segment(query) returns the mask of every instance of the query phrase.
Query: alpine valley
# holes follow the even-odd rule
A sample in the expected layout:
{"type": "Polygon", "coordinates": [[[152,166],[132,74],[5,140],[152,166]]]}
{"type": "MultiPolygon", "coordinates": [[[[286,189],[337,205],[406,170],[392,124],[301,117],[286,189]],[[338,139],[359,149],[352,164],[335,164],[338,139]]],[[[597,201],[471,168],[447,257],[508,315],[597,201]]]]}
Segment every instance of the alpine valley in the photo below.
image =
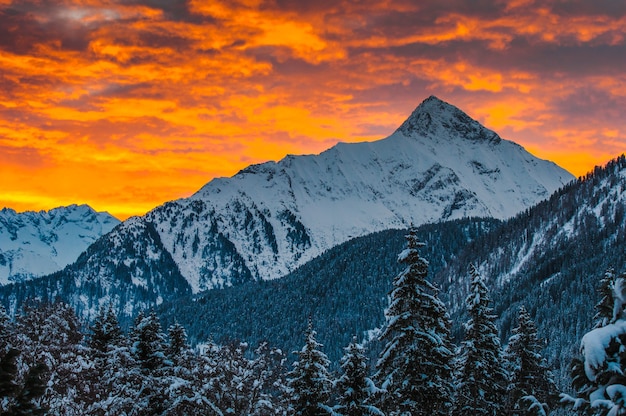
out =
{"type": "Polygon", "coordinates": [[[72,265],[47,277],[2,288],[2,299],[12,312],[27,298],[66,299],[83,317],[93,316],[99,305],[112,303],[118,311],[131,316],[141,309],[192,293],[280,278],[341,243],[373,232],[472,217],[507,219],[537,204],[571,181],[573,176],[553,163],[536,158],[515,143],[502,139],[457,108],[431,96],[420,104],[405,122],[390,136],[379,141],[349,144],[341,143],[318,155],[288,156],[280,161],[249,166],[230,178],[215,178],[191,197],[166,203],[143,216],[129,219],[91,245],[72,265]]]}

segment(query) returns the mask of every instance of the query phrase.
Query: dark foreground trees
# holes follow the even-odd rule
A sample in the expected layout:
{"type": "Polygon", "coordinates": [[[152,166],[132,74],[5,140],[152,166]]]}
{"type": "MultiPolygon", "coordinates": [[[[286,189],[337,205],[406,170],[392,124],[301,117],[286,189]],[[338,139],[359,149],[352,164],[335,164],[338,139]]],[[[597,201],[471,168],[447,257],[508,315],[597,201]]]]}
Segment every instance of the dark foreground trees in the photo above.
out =
{"type": "MultiPolygon", "coordinates": [[[[235,342],[220,346],[210,341],[192,348],[188,343],[185,328],[174,323],[165,334],[155,312],[140,313],[129,331],[122,331],[112,308],[104,307],[89,327],[83,327],[71,309],[60,303],[27,307],[14,320],[0,312],[0,414],[35,414],[43,412],[61,415],[173,415],[186,414],[263,416],[268,415],[399,416],[440,415],[546,415],[554,393],[548,371],[540,354],[541,346],[529,314],[523,309],[507,350],[510,374],[506,374],[486,285],[476,269],[470,265],[471,289],[466,301],[469,316],[464,341],[456,358],[450,338],[449,321],[445,306],[438,297],[437,289],[428,279],[428,263],[419,253],[421,245],[412,229],[407,238],[407,247],[399,256],[399,261],[407,267],[394,278],[384,329],[380,338],[382,349],[372,379],[365,347],[354,339],[347,348],[334,376],[332,366],[317,340],[311,320],[306,331],[303,348],[295,352],[296,360],[287,373],[288,357],[264,343],[254,350],[248,344],[235,342]]],[[[594,370],[598,377],[582,382],[581,396],[603,393],[603,399],[617,410],[622,404],[615,369],[626,348],[626,335],[618,335],[607,344],[607,368],[594,370]]],[[[607,290],[601,311],[602,329],[619,323],[623,315],[606,306],[615,304],[614,290],[607,290]]],[[[589,357],[585,356],[581,375],[588,376],[589,357]]],[[[612,277],[605,285],[612,288],[618,284],[612,277]]]]}
{"type": "Polygon", "coordinates": [[[494,315],[490,306],[491,302],[485,283],[473,264],[470,264],[469,272],[471,280],[470,292],[466,299],[466,304],[470,320],[465,324],[465,338],[461,346],[456,383],[456,392],[453,416],[473,415],[496,416],[504,414],[505,408],[505,396],[508,376],[504,366],[500,341],[494,315]]]}
{"type": "Polygon", "coordinates": [[[376,379],[383,392],[380,403],[381,410],[387,415],[438,416],[448,415],[452,406],[453,392],[452,345],[450,339],[450,323],[445,306],[437,296],[438,290],[428,279],[428,262],[420,256],[418,249],[424,245],[419,241],[413,228],[407,236],[407,248],[400,254],[398,260],[407,266],[394,280],[388,308],[385,313],[386,319],[386,326],[380,338],[386,344],[378,361],[376,379]]]}

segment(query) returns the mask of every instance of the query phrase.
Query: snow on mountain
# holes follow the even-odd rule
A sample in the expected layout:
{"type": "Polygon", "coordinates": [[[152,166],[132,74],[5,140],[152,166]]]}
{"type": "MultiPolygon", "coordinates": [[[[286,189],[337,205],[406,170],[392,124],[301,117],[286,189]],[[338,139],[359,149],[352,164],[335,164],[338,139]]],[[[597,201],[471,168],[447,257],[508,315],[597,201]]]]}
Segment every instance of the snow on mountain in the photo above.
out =
{"type": "Polygon", "coordinates": [[[626,271],[626,156],[622,155],[602,167],[596,167],[593,172],[561,188],[547,199],[509,220],[493,232],[478,238],[469,244],[434,278],[447,302],[452,322],[465,322],[464,300],[468,293],[468,264],[474,264],[494,292],[494,310],[499,319],[502,337],[506,339],[514,325],[521,305],[531,312],[542,338],[548,340],[545,355],[563,385],[571,383],[569,372],[571,361],[579,349],[581,336],[592,326],[592,319],[597,312],[594,307],[603,296],[598,290],[600,281],[608,269],[614,269],[617,276],[626,271]]]}
{"type": "MultiPolygon", "coordinates": [[[[194,292],[237,284],[243,281],[278,278],[332,247],[349,239],[380,230],[471,216],[510,217],[543,199],[572,179],[571,175],[553,163],[535,158],[517,144],[504,140],[456,108],[431,96],[421,104],[396,132],[381,141],[350,144],[341,143],[318,155],[288,156],[280,161],[249,166],[232,177],[214,179],[189,198],[173,201],[156,208],[139,219],[153,225],[163,245],[194,292]]],[[[112,232],[120,239],[137,243],[123,226],[112,232]]]]}
{"type": "Polygon", "coordinates": [[[47,211],[18,213],[8,208],[0,209],[0,285],[44,275],[57,271],[75,261],[82,252],[102,235],[112,230],[120,221],[107,213],[97,212],[87,205],[72,205],[67,207],[60,207],[47,211]]]}
{"type": "Polygon", "coordinates": [[[502,139],[457,108],[432,96],[417,107],[408,119],[388,138],[373,142],[347,144],[341,143],[318,155],[288,156],[280,161],[253,165],[228,178],[219,178],[211,181],[190,198],[168,203],[150,212],[145,220],[154,222],[164,244],[195,292],[251,279],[270,279],[280,277],[326,250],[351,238],[380,230],[471,216],[488,216],[505,219],[547,197],[574,177],[553,163],[538,159],[516,144],[502,139]]]}

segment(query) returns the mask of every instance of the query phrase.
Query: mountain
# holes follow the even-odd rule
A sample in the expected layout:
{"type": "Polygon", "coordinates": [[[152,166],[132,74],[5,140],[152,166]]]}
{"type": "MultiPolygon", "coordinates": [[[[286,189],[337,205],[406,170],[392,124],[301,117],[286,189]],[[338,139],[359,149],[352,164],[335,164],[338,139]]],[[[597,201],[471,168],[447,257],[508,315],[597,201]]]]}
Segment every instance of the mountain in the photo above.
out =
{"type": "MultiPolygon", "coordinates": [[[[626,272],[626,158],[622,156],[558,190],[548,199],[505,221],[471,218],[425,225],[418,228],[418,237],[427,244],[419,251],[429,263],[429,276],[440,288],[440,297],[445,301],[452,318],[454,336],[460,341],[466,319],[465,302],[469,286],[468,264],[474,263],[488,283],[503,342],[507,340],[515,326],[519,307],[524,305],[535,321],[545,346],[545,356],[554,370],[563,389],[569,386],[569,364],[578,351],[581,337],[591,328],[595,305],[599,300],[598,285],[606,270],[612,267],[619,274],[626,272]]],[[[225,344],[232,339],[244,340],[255,344],[265,340],[287,351],[298,349],[308,318],[312,317],[320,341],[331,359],[338,360],[354,334],[362,340],[384,324],[384,311],[392,281],[403,266],[397,262],[398,254],[404,249],[406,230],[386,230],[350,240],[331,249],[282,278],[274,281],[249,282],[241,286],[203,293],[163,304],[157,311],[167,324],[179,322],[187,328],[190,339],[200,342],[210,337],[225,344]]]]}
{"type": "MultiPolygon", "coordinates": [[[[133,258],[119,252],[118,247],[135,247],[137,253],[149,253],[148,246],[156,250],[158,263],[162,255],[171,257],[176,270],[168,270],[173,274],[182,276],[193,293],[242,284],[246,282],[279,278],[340,243],[376,231],[468,217],[508,218],[542,200],[574,178],[554,163],[538,159],[516,144],[502,139],[457,108],[432,96],[420,104],[406,121],[390,136],[379,141],[349,144],[341,143],[318,155],[288,156],[280,161],[249,166],[232,177],[212,180],[191,197],[166,203],[142,217],[134,218],[132,227],[121,225],[97,243],[98,249],[89,250],[86,256],[57,276],[80,287],[97,276],[105,279],[95,291],[102,297],[116,296],[109,281],[116,275],[102,276],[102,270],[116,270],[110,266],[125,264],[123,272],[133,287],[152,293],[149,297],[166,301],[179,294],[160,292],[149,284],[162,276],[150,277],[155,269],[143,263],[152,263],[152,258],[133,258]],[[134,232],[139,228],[154,231],[147,234],[134,232]]],[[[49,281],[37,296],[70,296],[49,281]]],[[[95,300],[81,298],[79,289],[70,289],[79,309],[88,309],[95,300]]],[[[126,307],[122,301],[118,306],[123,310],[133,305],[130,298],[126,307]]],[[[28,290],[18,289],[25,296],[28,290]]]]}
{"type": "Polygon", "coordinates": [[[47,211],[18,213],[11,209],[5,208],[0,211],[0,285],[41,276],[60,270],[77,259],[80,253],[100,237],[113,229],[120,221],[105,212],[97,212],[87,205],[72,205],[47,211]]]}
{"type": "Polygon", "coordinates": [[[464,310],[461,303],[467,292],[467,265],[473,261],[497,294],[494,298],[495,312],[499,317],[503,336],[507,337],[515,323],[519,306],[524,305],[536,322],[540,334],[546,341],[546,355],[562,380],[566,378],[572,357],[578,353],[581,338],[591,327],[595,304],[599,302],[598,285],[606,270],[613,267],[618,274],[626,272],[626,156],[623,155],[563,188],[549,198],[506,222],[493,232],[474,240],[439,274],[438,279],[451,309],[453,321],[462,321],[464,310]]]}
{"type": "Polygon", "coordinates": [[[404,227],[471,216],[508,218],[542,200],[572,179],[571,175],[553,163],[537,159],[517,144],[502,139],[494,132],[487,129],[458,109],[434,97],[430,97],[418,106],[408,119],[388,138],[374,142],[349,144],[341,143],[318,155],[288,156],[281,161],[250,166],[230,178],[219,178],[210,182],[190,198],[166,204],[148,213],[146,220],[154,223],[166,247],[195,292],[240,283],[247,280],[273,279],[282,276],[326,250],[351,238],[386,229],[404,227]]]}

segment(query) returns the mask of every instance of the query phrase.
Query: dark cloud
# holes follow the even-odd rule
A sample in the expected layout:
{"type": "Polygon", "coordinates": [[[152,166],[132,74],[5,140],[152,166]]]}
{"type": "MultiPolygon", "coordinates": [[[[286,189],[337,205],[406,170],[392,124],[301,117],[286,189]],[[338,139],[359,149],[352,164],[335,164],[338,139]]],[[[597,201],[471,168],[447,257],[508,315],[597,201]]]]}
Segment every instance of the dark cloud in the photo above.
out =
{"type": "Polygon", "coordinates": [[[17,7],[11,7],[0,10],[0,48],[7,51],[18,54],[26,54],[36,50],[39,45],[50,45],[54,48],[75,51],[82,51],[86,49],[90,40],[90,35],[94,27],[81,24],[76,21],[58,14],[54,6],[48,3],[40,4],[24,3],[17,7]]]}
{"type": "Polygon", "coordinates": [[[181,22],[185,22],[197,24],[211,24],[216,23],[216,19],[210,16],[194,14],[190,9],[188,0],[131,0],[124,4],[145,6],[162,11],[166,20],[181,22]]]}
{"type": "Polygon", "coordinates": [[[559,0],[551,2],[551,10],[557,14],[567,16],[605,16],[610,18],[617,19],[626,16],[626,2],[615,0],[595,0],[591,1],[587,0],[559,0]]]}
{"type": "Polygon", "coordinates": [[[620,119],[623,115],[623,109],[626,108],[626,97],[617,96],[605,90],[597,88],[592,85],[590,85],[571,91],[564,96],[551,100],[551,106],[558,108],[561,115],[569,119],[573,119],[583,123],[587,120],[594,123],[605,121],[620,119]]]}

